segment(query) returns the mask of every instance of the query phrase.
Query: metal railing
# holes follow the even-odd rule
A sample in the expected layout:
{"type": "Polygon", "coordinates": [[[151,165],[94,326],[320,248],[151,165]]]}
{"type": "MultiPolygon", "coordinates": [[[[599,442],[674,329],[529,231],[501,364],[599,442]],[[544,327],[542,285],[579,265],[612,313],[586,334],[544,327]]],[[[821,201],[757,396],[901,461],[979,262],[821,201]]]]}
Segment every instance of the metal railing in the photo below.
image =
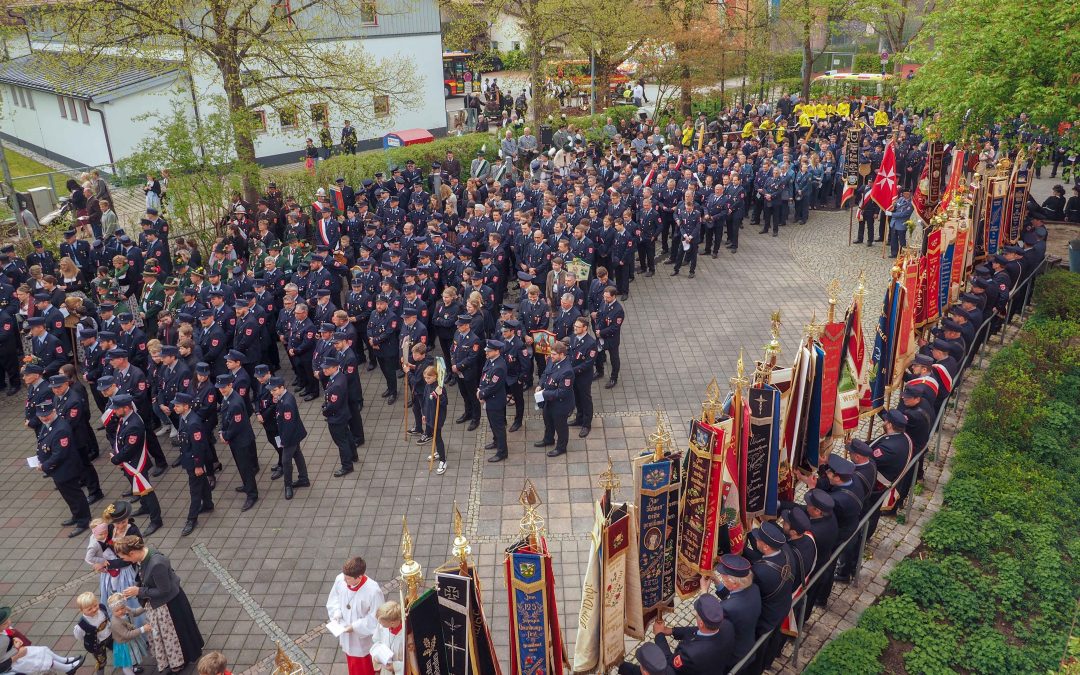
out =
{"type": "MultiPolygon", "coordinates": [[[[886,490],[860,520],[852,534],[837,544],[831,556],[803,586],[805,590],[793,606],[798,634],[794,639],[790,660],[795,667],[799,667],[800,649],[806,633],[805,627],[813,608],[807,600],[812,598],[811,590],[815,588],[822,577],[832,573],[837,563],[852,543],[858,540],[858,554],[855,558],[855,565],[851,573],[850,586],[858,587],[870,522],[876,518],[881,507],[888,498],[890,490],[886,490]]],[[[931,428],[931,433],[928,439],[934,439],[934,456],[939,463],[943,463],[944,457],[940,450],[942,436],[940,428],[948,413],[952,401],[952,411],[956,410],[959,390],[976,349],[980,355],[980,363],[977,367],[981,369],[982,347],[988,340],[978,341],[978,335],[989,330],[989,326],[995,317],[993,313],[981,325],[972,344],[968,346],[960,373],[952,389],[940,407],[931,428]]],[[[1025,303],[1029,297],[1035,278],[1045,271],[1048,263],[1045,259],[1011,291],[1001,332],[1002,345],[1012,303],[1022,292],[1025,303]]],[[[731,675],[740,673],[757,659],[760,651],[774,634],[770,631],[759,637],[747,655],[727,672],[731,675]]],[[[925,446],[915,454],[893,482],[893,486],[899,486],[920,463],[933,444],[928,440],[925,446]]],[[[903,507],[905,519],[909,516],[915,499],[908,493],[903,507]]]]}

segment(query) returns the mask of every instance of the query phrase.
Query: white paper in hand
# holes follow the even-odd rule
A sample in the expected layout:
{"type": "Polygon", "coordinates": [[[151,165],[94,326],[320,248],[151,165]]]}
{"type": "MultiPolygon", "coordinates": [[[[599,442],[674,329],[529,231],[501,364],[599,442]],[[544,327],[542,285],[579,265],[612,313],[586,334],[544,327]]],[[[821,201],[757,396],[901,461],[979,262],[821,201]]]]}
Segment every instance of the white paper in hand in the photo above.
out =
{"type": "Polygon", "coordinates": [[[40,466],[40,462],[37,456],[33,456],[26,458],[27,465],[31,468],[36,468],[40,466]]]}
{"type": "Polygon", "coordinates": [[[538,404],[544,401],[544,394],[542,390],[535,392],[534,397],[536,403],[538,404]]]}
{"type": "Polygon", "coordinates": [[[691,245],[689,241],[683,241],[682,245],[682,249],[685,251],[689,251],[691,247],[691,245]]]}
{"type": "Polygon", "coordinates": [[[332,620],[326,624],[326,627],[331,634],[335,637],[338,637],[343,634],[346,630],[347,626],[335,620],[332,620]]]}
{"type": "Polygon", "coordinates": [[[393,650],[385,644],[381,643],[376,643],[371,648],[370,653],[373,659],[380,664],[385,665],[389,664],[393,661],[394,654],[393,650]]]}

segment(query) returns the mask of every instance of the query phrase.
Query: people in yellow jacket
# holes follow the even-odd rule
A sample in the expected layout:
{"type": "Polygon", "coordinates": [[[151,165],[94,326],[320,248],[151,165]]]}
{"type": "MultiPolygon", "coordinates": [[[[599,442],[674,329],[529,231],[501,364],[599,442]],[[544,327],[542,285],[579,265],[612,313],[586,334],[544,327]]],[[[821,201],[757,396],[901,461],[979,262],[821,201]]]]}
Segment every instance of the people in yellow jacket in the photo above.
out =
{"type": "Polygon", "coordinates": [[[873,119],[875,127],[887,127],[889,123],[889,117],[887,113],[883,110],[879,110],[875,112],[873,119]]]}
{"type": "Polygon", "coordinates": [[[741,133],[742,139],[748,139],[752,137],[757,130],[754,124],[753,120],[749,120],[745,124],[741,133]]]}
{"type": "Polygon", "coordinates": [[[799,116],[799,124],[800,128],[805,129],[809,129],[812,125],[812,123],[809,114],[808,115],[805,109],[799,116]]]}
{"type": "Polygon", "coordinates": [[[850,104],[846,101],[842,101],[836,105],[836,112],[838,116],[846,118],[850,116],[851,109],[850,104]]]}

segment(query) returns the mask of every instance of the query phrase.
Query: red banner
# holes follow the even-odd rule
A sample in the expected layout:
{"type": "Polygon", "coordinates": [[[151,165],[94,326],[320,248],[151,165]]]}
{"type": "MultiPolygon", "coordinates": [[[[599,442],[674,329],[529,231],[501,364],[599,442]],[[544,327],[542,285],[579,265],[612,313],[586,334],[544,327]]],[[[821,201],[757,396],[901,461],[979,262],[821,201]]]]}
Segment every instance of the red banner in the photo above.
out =
{"type": "Polygon", "coordinates": [[[966,284],[968,252],[969,242],[969,227],[957,227],[956,243],[954,249],[952,273],[951,277],[953,285],[958,285],[962,290],[966,284]]]}
{"type": "Polygon", "coordinates": [[[823,370],[819,434],[819,438],[823,440],[832,433],[841,366],[843,359],[843,350],[846,326],[844,322],[832,322],[825,325],[820,337],[820,345],[824,352],[824,358],[821,365],[823,370]]]}
{"type": "Polygon", "coordinates": [[[708,425],[702,422],[701,426],[714,433],[712,452],[713,459],[711,468],[701,550],[698,559],[699,572],[709,571],[713,568],[720,537],[719,527],[724,523],[724,496],[726,489],[724,457],[726,447],[729,441],[732,419],[716,425],[708,425]]]}
{"type": "Polygon", "coordinates": [[[932,232],[927,236],[926,273],[926,280],[922,287],[922,303],[926,313],[925,322],[934,322],[938,317],[938,302],[940,279],[940,266],[942,250],[942,233],[940,229],[932,232]]]}

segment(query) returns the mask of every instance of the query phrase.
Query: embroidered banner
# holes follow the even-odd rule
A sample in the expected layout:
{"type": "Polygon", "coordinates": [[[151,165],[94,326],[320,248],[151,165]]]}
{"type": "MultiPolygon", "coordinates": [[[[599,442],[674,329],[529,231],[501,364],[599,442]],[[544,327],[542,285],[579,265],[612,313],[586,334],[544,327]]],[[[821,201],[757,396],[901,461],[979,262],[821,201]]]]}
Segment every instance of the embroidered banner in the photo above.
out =
{"type": "Polygon", "coordinates": [[[679,510],[678,547],[676,570],[676,591],[681,599],[699,594],[700,563],[705,545],[707,517],[711,487],[713,483],[713,454],[717,433],[707,425],[695,420],[691,425],[690,450],[684,459],[684,481],[679,510]]]}
{"type": "MultiPolygon", "coordinates": [[[[722,466],[723,467],[720,506],[717,522],[717,544],[709,549],[715,553],[730,553],[741,554],[745,541],[745,531],[742,515],[742,485],[741,480],[742,458],[745,454],[745,441],[747,437],[745,431],[736,434],[734,415],[740,414],[741,418],[739,422],[743,431],[749,428],[749,412],[744,401],[741,411],[732,411],[729,403],[728,410],[733,415],[716,426],[722,434],[717,443],[723,443],[722,466]]],[[[716,555],[700,568],[704,571],[712,570],[716,555]]]]}
{"type": "Polygon", "coordinates": [[[501,666],[498,661],[484,611],[479,580],[475,568],[470,568],[469,573],[472,582],[470,586],[470,631],[472,642],[470,646],[473,666],[472,675],[480,675],[484,673],[489,673],[493,675],[502,675],[501,666]]]}
{"type": "Polygon", "coordinates": [[[862,315],[861,300],[854,298],[845,318],[845,336],[843,348],[843,366],[838,388],[836,412],[834,416],[834,435],[843,436],[857,428],[859,420],[860,403],[865,382],[864,374],[865,360],[865,344],[862,326],[862,315]]]}
{"type": "Polygon", "coordinates": [[[843,345],[846,327],[844,322],[835,321],[830,323],[826,323],[821,334],[819,342],[824,354],[821,364],[822,375],[820,416],[818,428],[818,434],[821,441],[832,435],[834,415],[843,353],[843,345]]]}
{"type": "Polygon", "coordinates": [[[942,142],[929,142],[927,163],[929,168],[928,175],[929,181],[927,203],[929,212],[932,213],[934,209],[941,200],[942,194],[941,194],[943,183],[944,154],[945,146],[942,142]]]}
{"type": "Polygon", "coordinates": [[[940,270],[940,277],[938,291],[938,311],[941,316],[948,310],[952,279],[953,261],[955,253],[955,235],[946,228],[946,235],[949,240],[944,248],[939,266],[940,270]]]}
{"type": "Polygon", "coordinates": [[[653,617],[658,609],[668,607],[674,595],[674,552],[676,528],[670,528],[670,511],[678,509],[678,455],[665,457],[658,461],[652,461],[654,455],[650,453],[637,458],[632,462],[635,481],[635,502],[639,505],[637,522],[640,553],[639,559],[641,598],[646,620],[653,617]]]}
{"type": "Polygon", "coordinates": [[[1009,198],[1009,206],[1007,210],[1007,228],[1002,228],[1007,231],[1004,242],[1009,245],[1016,244],[1020,237],[1024,220],[1026,214],[1027,198],[1029,187],[1029,171],[1025,162],[1018,162],[1013,172],[1009,198]]]}
{"type": "MultiPolygon", "coordinates": [[[[953,258],[953,264],[951,278],[953,284],[962,288],[966,282],[968,271],[968,262],[970,258],[970,239],[969,235],[970,231],[966,223],[961,223],[957,230],[957,235],[953,258]]],[[[953,296],[958,298],[958,292],[953,296]]]]}
{"type": "Polygon", "coordinates": [[[790,501],[794,500],[794,475],[793,468],[798,460],[802,446],[802,434],[805,430],[805,422],[806,406],[809,401],[811,384],[810,380],[812,373],[811,352],[802,345],[796,355],[795,361],[791,369],[790,386],[786,392],[782,391],[782,401],[786,399],[783,421],[781,447],[781,463],[779,469],[778,492],[780,501],[790,501]]]}
{"type": "Polygon", "coordinates": [[[533,675],[554,675],[562,672],[551,668],[553,654],[549,645],[550,640],[546,581],[547,567],[543,556],[526,548],[508,552],[506,559],[507,584],[510,602],[510,636],[512,664],[511,673],[529,673],[533,675]]]}
{"type": "Polygon", "coordinates": [[[1005,215],[1005,200],[1008,194],[1008,178],[993,178],[989,182],[987,201],[985,233],[986,231],[986,253],[990,255],[997,254],[1002,246],[1002,236],[1003,222],[1005,215]]]}
{"type": "Polygon", "coordinates": [[[599,502],[594,502],[594,523],[590,535],[590,544],[589,555],[583,580],[581,604],[579,610],[577,636],[575,643],[573,666],[574,672],[590,672],[596,669],[600,654],[600,629],[602,593],[601,577],[604,529],[605,521],[599,502]]]}
{"type": "Polygon", "coordinates": [[[445,662],[447,675],[471,675],[472,671],[471,637],[470,633],[471,619],[472,578],[450,573],[436,573],[439,615],[442,628],[442,635],[446,657],[445,662]]]}
{"type": "Polygon", "coordinates": [[[925,323],[935,322],[939,316],[939,291],[941,268],[941,258],[943,250],[942,235],[941,229],[936,229],[927,236],[926,271],[926,285],[922,288],[923,296],[923,304],[926,310],[925,323]]]}
{"type": "Polygon", "coordinates": [[[750,418],[743,484],[746,504],[744,516],[747,520],[763,515],[775,515],[777,507],[777,471],[779,460],[779,391],[769,384],[751,386],[748,396],[750,418]]]}
{"type": "Polygon", "coordinates": [[[420,675],[443,675],[447,673],[444,657],[444,647],[438,597],[433,589],[427,589],[408,608],[406,615],[406,634],[407,657],[413,670],[420,675]]]}
{"type": "Polygon", "coordinates": [[[602,670],[607,670],[623,661],[625,654],[624,630],[625,624],[627,587],[626,583],[627,559],[631,534],[631,522],[625,506],[613,508],[609,516],[603,539],[603,563],[602,567],[603,583],[601,598],[601,656],[602,670]]]}
{"type": "Polygon", "coordinates": [[[816,470],[818,463],[820,444],[819,430],[821,423],[824,351],[816,342],[810,346],[811,358],[811,366],[809,395],[805,418],[806,422],[802,435],[803,441],[800,455],[792,466],[812,471],[816,470]]]}

